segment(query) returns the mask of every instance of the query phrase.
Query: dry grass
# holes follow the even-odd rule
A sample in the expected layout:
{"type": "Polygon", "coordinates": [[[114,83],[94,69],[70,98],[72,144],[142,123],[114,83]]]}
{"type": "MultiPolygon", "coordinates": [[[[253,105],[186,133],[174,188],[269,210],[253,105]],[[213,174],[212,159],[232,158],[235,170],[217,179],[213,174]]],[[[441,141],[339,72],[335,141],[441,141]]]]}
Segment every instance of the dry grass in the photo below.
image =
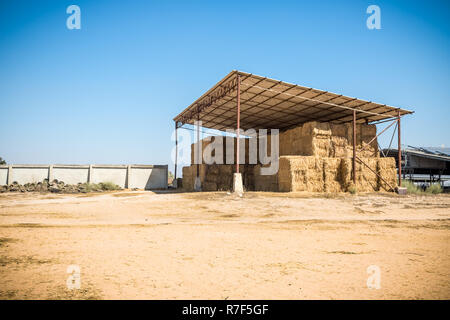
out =
{"type": "Polygon", "coordinates": [[[113,196],[116,197],[130,197],[134,196],[143,195],[144,193],[129,192],[125,192],[123,193],[114,193],[113,196]]]}
{"type": "Polygon", "coordinates": [[[20,256],[16,257],[4,256],[0,256],[0,266],[4,267],[11,264],[19,265],[22,267],[26,268],[28,265],[33,264],[48,264],[54,262],[53,260],[45,259],[39,259],[35,258],[32,256],[20,256]]]}
{"type": "Polygon", "coordinates": [[[9,243],[16,242],[17,242],[17,239],[10,238],[6,238],[2,237],[1,239],[0,237],[0,247],[5,246],[9,243]]]}
{"type": "Polygon", "coordinates": [[[332,252],[328,252],[326,253],[333,254],[339,254],[350,255],[359,254],[361,253],[357,253],[349,251],[330,251],[332,252]]]}

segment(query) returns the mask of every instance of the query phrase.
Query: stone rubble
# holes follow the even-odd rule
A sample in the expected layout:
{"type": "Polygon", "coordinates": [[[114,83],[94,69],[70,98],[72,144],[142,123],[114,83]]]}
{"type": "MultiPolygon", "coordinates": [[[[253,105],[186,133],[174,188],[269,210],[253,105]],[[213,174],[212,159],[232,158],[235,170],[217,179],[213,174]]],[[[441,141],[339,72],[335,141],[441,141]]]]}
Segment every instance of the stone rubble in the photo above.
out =
{"type": "MultiPolygon", "coordinates": [[[[46,192],[55,193],[80,193],[97,192],[101,192],[106,191],[102,188],[102,184],[97,184],[79,183],[75,185],[73,184],[66,184],[62,181],[55,179],[50,183],[47,178],[41,182],[33,183],[27,183],[22,185],[15,181],[9,185],[4,185],[0,186],[0,193],[11,192],[35,192],[48,193],[46,192]]],[[[121,188],[116,185],[116,190],[121,190],[121,188]]]]}

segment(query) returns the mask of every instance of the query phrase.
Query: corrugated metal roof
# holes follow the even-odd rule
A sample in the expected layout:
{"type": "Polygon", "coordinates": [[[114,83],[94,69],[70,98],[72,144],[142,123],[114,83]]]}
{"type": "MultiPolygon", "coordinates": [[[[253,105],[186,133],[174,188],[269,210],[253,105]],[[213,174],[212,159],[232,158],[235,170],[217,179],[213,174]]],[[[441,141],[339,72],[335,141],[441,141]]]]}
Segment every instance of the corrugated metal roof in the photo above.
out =
{"type": "Polygon", "coordinates": [[[357,123],[380,121],[397,117],[399,112],[402,116],[414,112],[382,104],[363,100],[325,91],[293,84],[235,70],[231,72],[214,86],[174,118],[174,121],[184,124],[193,124],[197,120],[202,121],[202,127],[220,130],[236,127],[237,115],[237,80],[238,74],[240,79],[240,128],[245,129],[277,128],[281,130],[297,126],[309,121],[344,123],[352,121],[353,110],[357,110],[357,123]]]}

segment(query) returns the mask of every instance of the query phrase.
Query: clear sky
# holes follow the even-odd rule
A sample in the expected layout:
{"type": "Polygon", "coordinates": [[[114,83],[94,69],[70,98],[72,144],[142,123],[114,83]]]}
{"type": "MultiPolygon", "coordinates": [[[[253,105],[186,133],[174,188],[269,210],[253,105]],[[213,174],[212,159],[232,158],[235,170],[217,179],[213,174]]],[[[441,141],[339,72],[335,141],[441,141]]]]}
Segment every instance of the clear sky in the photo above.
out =
{"type": "MultiPolygon", "coordinates": [[[[83,1],[79,0],[37,1],[0,0],[0,155],[10,163],[43,163],[170,164],[171,138],[174,117],[231,70],[236,69],[320,89],[413,110],[416,114],[403,118],[403,143],[418,146],[450,146],[450,87],[450,1],[210,1],[83,1]],[[81,9],[81,30],[69,30],[66,26],[66,7],[76,3],[81,9]],[[373,3],[381,8],[381,30],[369,30],[366,26],[366,8],[373,3]]],[[[379,141],[385,145],[390,136],[379,141]]]]}

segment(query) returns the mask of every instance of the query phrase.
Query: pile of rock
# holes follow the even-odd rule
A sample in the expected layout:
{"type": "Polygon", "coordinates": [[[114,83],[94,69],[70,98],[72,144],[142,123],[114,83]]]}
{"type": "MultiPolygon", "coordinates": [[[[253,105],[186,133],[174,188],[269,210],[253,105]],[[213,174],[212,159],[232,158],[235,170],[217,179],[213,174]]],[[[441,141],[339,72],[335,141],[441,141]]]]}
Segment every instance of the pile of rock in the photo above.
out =
{"type": "MultiPolygon", "coordinates": [[[[45,192],[58,193],[80,193],[95,192],[99,192],[106,191],[102,183],[98,184],[84,183],[79,183],[75,185],[71,184],[66,184],[62,181],[55,179],[49,183],[48,179],[44,179],[42,182],[32,183],[27,183],[23,185],[20,184],[15,181],[12,184],[0,186],[0,193],[9,192],[40,192],[47,193],[45,192]]],[[[120,190],[120,187],[116,186],[115,190],[120,190]]]]}

